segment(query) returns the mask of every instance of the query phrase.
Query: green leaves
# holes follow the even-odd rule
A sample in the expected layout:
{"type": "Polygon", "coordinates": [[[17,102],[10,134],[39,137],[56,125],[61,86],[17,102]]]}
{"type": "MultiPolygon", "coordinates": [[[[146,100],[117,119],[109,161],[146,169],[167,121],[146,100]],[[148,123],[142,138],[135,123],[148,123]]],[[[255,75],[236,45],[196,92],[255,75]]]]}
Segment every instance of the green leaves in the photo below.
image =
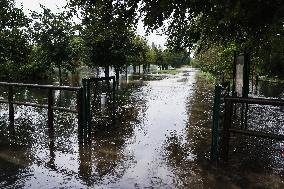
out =
{"type": "Polygon", "coordinates": [[[0,77],[20,77],[21,72],[24,68],[28,61],[31,48],[28,42],[28,36],[26,32],[26,28],[29,23],[29,21],[24,14],[22,9],[15,8],[14,1],[10,0],[1,0],[0,5],[1,9],[0,10],[0,77]]]}
{"type": "Polygon", "coordinates": [[[97,1],[84,1],[76,2],[71,1],[72,6],[79,5],[82,11],[83,19],[82,24],[84,29],[82,30],[83,37],[89,50],[90,64],[91,67],[98,66],[106,67],[111,65],[117,67],[121,67],[125,64],[127,54],[130,52],[129,49],[131,45],[132,39],[135,35],[133,30],[135,23],[135,19],[132,17],[130,17],[132,9],[129,9],[127,5],[124,1],[118,1],[114,2],[110,1],[99,0],[97,1]]]}
{"type": "MultiPolygon", "coordinates": [[[[74,67],[71,62],[73,57],[70,57],[70,46],[72,37],[74,34],[73,24],[71,21],[70,15],[66,12],[52,13],[50,9],[48,9],[41,5],[42,11],[41,13],[32,12],[32,17],[34,21],[33,33],[33,37],[34,41],[38,48],[41,52],[41,62],[50,66],[54,65],[57,67],[64,68],[70,71],[74,70],[74,67]]],[[[75,46],[73,43],[73,48],[75,46]]]]}

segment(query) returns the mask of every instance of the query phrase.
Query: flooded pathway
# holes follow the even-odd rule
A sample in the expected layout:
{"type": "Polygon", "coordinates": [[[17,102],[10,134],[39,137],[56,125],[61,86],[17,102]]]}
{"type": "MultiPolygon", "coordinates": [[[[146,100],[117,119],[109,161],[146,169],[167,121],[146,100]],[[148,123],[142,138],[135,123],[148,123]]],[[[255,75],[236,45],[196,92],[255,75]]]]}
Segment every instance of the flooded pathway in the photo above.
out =
{"type": "MultiPolygon", "coordinates": [[[[149,82],[141,88],[139,93],[145,102],[145,111],[139,116],[142,121],[140,124],[135,126],[134,135],[130,140],[131,142],[124,148],[131,153],[135,162],[125,173],[119,181],[109,185],[115,188],[128,188],[135,187],[142,188],[161,187],[163,188],[168,187],[172,188],[179,184],[179,178],[177,178],[174,171],[174,167],[170,166],[168,157],[169,153],[176,153],[167,150],[172,150],[169,143],[174,142],[172,137],[176,137],[177,142],[181,142],[181,146],[185,141],[185,128],[188,119],[187,104],[188,97],[192,95],[193,85],[195,82],[195,70],[184,70],[180,75],[174,76],[170,76],[162,80],[149,82]]],[[[180,158],[194,159],[195,155],[188,152],[187,157],[184,157],[184,154],[175,154],[175,156],[180,156],[180,158]]]]}
{"type": "MultiPolygon", "coordinates": [[[[162,80],[140,81],[130,81],[125,87],[121,86],[121,92],[119,93],[117,115],[115,125],[109,125],[101,121],[94,119],[94,127],[91,144],[87,145],[78,144],[76,122],[76,116],[71,113],[63,113],[57,112],[55,118],[55,141],[48,139],[46,120],[46,111],[36,108],[17,106],[16,131],[14,138],[10,136],[7,123],[8,118],[7,107],[1,104],[0,121],[0,188],[124,188],[241,188],[247,186],[252,189],[255,185],[254,179],[263,178],[266,184],[263,188],[280,188],[284,185],[282,176],[271,173],[263,174],[266,170],[256,174],[250,174],[251,170],[240,172],[237,167],[241,162],[236,162],[233,166],[223,168],[212,165],[209,160],[210,152],[213,85],[200,76],[198,70],[191,68],[183,68],[178,75],[164,75],[162,80]],[[233,167],[237,171],[230,171],[233,167]]],[[[63,94],[63,104],[69,107],[75,104],[72,94],[63,94]]],[[[41,99],[43,94],[37,94],[32,91],[24,95],[34,101],[41,99]]],[[[17,98],[25,98],[21,96],[17,98]]]]}

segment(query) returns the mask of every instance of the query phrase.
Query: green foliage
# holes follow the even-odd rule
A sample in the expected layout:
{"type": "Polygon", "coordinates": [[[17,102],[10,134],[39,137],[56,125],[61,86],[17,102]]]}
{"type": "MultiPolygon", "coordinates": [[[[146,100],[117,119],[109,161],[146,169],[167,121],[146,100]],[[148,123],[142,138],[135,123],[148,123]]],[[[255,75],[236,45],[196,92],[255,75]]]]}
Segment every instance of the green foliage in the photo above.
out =
{"type": "Polygon", "coordinates": [[[25,72],[26,65],[29,59],[29,54],[31,50],[30,46],[28,42],[28,36],[26,30],[27,25],[28,27],[29,21],[26,17],[21,9],[15,8],[14,1],[10,0],[1,0],[0,5],[1,9],[0,10],[0,77],[17,78],[21,78],[25,72]]]}
{"type": "Polygon", "coordinates": [[[284,29],[283,25],[284,15],[284,4],[282,0],[243,0],[225,1],[221,0],[211,1],[185,1],[175,0],[171,1],[111,0],[70,0],[67,7],[72,11],[73,15],[69,12],[52,13],[49,9],[42,7],[42,13],[32,12],[33,23],[25,16],[22,9],[16,8],[13,0],[0,0],[0,77],[25,77],[29,75],[42,74],[54,67],[66,69],[73,72],[77,66],[85,64],[91,67],[107,67],[112,66],[119,70],[127,64],[139,65],[155,64],[166,70],[169,65],[176,67],[189,63],[189,51],[194,49],[196,61],[190,63],[201,68],[205,71],[227,78],[231,77],[233,56],[235,50],[242,52],[249,49],[251,55],[251,70],[254,75],[258,74],[281,78],[284,74],[284,38],[284,29]],[[136,23],[141,16],[148,31],[159,28],[168,35],[167,49],[163,49],[154,45],[150,48],[145,39],[135,34],[136,23]],[[71,21],[72,16],[78,13],[79,9],[83,24],[75,26],[71,21]]]}
{"type": "Polygon", "coordinates": [[[99,0],[99,1],[88,2],[88,1],[75,2],[71,1],[71,3],[73,2],[72,6],[78,5],[82,11],[83,19],[83,29],[82,33],[85,41],[88,48],[89,60],[89,66],[94,67],[99,66],[104,67],[113,66],[119,68],[123,66],[126,62],[126,58],[129,53],[131,54],[132,41],[135,36],[133,28],[134,20],[130,17],[128,17],[128,10],[124,3],[119,1],[115,2],[99,0]]]}
{"type": "Polygon", "coordinates": [[[208,47],[210,48],[200,50],[195,55],[196,60],[199,64],[198,67],[200,67],[203,71],[208,72],[212,74],[217,75],[222,78],[228,78],[232,77],[233,65],[234,51],[237,51],[236,47],[234,43],[232,43],[225,47],[225,46],[218,45],[208,47]]]}
{"type": "Polygon", "coordinates": [[[51,67],[54,65],[55,67],[62,68],[72,71],[77,67],[72,63],[72,58],[76,57],[70,57],[72,46],[74,50],[75,43],[73,40],[73,45],[71,40],[74,33],[72,25],[69,14],[65,12],[57,13],[53,13],[48,9],[43,6],[41,6],[44,12],[40,13],[33,12],[32,17],[34,20],[33,34],[33,38],[36,43],[37,47],[37,51],[40,51],[39,56],[40,60],[39,60],[42,64],[46,64],[47,67],[51,67]]]}
{"type": "Polygon", "coordinates": [[[205,67],[212,72],[221,71],[230,67],[230,65],[224,65],[228,60],[219,61],[227,54],[223,51],[231,45],[229,44],[234,44],[237,50],[241,52],[249,50],[252,56],[254,71],[258,71],[267,72],[271,75],[283,75],[283,72],[277,72],[282,69],[283,61],[280,55],[273,55],[277,49],[273,49],[273,45],[275,36],[283,36],[284,4],[283,0],[240,0],[228,1],[220,0],[212,1],[208,0],[202,1],[182,1],[178,0],[168,1],[147,1],[133,0],[128,0],[128,4],[135,8],[139,4],[139,11],[143,12],[145,25],[150,29],[156,29],[161,27],[169,36],[167,46],[178,51],[183,48],[192,49],[197,45],[197,54],[202,50],[203,57],[207,55],[208,64],[212,68],[205,67]],[[216,65],[211,62],[219,63],[222,65],[216,65]],[[270,48],[273,52],[267,52],[270,48]],[[209,54],[211,57],[209,60],[209,54]],[[270,59],[271,55],[273,59],[270,59]]]}
{"type": "Polygon", "coordinates": [[[205,72],[203,71],[199,73],[199,77],[200,76],[207,79],[205,80],[208,81],[212,83],[214,83],[215,79],[215,76],[208,72],[205,72]]]}
{"type": "MultiPolygon", "coordinates": [[[[263,52],[267,54],[265,55],[263,59],[264,59],[262,69],[262,75],[267,75],[270,77],[274,77],[276,76],[282,79],[284,79],[284,35],[282,35],[279,34],[271,38],[270,43],[270,48],[268,49],[263,49],[262,53],[263,52]]],[[[283,34],[284,34],[284,26],[283,28],[283,34]]]]}
{"type": "Polygon", "coordinates": [[[176,70],[158,70],[157,72],[160,74],[170,74],[174,75],[178,74],[178,71],[176,70]]]}
{"type": "Polygon", "coordinates": [[[135,36],[132,40],[129,46],[127,55],[127,62],[134,65],[139,64],[137,65],[149,63],[151,61],[149,55],[150,51],[150,47],[148,46],[147,41],[146,39],[140,36],[135,36]]]}
{"type": "Polygon", "coordinates": [[[161,66],[165,65],[165,59],[164,61],[163,51],[161,47],[160,46],[158,47],[153,44],[152,43],[152,48],[155,54],[155,56],[154,63],[159,66],[161,66]]]}
{"type": "Polygon", "coordinates": [[[171,66],[174,67],[181,67],[182,65],[186,65],[190,60],[189,53],[185,50],[183,50],[179,52],[174,52],[168,49],[165,49],[163,53],[165,58],[165,62],[166,64],[171,66]]]}
{"type": "Polygon", "coordinates": [[[69,63],[71,67],[71,70],[75,68],[85,64],[88,60],[87,53],[88,50],[86,44],[84,40],[81,36],[79,36],[73,35],[75,36],[71,36],[69,43],[68,49],[69,57],[70,62],[69,63]]]}

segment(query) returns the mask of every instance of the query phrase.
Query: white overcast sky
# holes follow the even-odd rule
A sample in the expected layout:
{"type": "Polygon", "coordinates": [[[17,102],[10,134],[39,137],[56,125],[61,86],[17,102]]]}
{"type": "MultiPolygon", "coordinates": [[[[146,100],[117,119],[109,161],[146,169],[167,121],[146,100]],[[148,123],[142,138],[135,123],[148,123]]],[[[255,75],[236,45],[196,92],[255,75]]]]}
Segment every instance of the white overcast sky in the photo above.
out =
{"type": "MultiPolygon", "coordinates": [[[[61,8],[67,4],[66,0],[15,0],[16,6],[19,7],[22,5],[23,5],[23,7],[25,14],[29,15],[29,10],[36,11],[41,11],[40,4],[41,4],[55,12],[58,11],[58,8],[62,10],[64,10],[61,8]]],[[[161,45],[163,48],[166,41],[166,36],[162,35],[157,35],[154,33],[153,33],[146,37],[147,38],[150,45],[153,41],[156,45],[161,45]]],[[[140,35],[144,35],[145,33],[144,29],[143,28],[143,24],[141,21],[138,25],[137,33],[140,35]]]]}

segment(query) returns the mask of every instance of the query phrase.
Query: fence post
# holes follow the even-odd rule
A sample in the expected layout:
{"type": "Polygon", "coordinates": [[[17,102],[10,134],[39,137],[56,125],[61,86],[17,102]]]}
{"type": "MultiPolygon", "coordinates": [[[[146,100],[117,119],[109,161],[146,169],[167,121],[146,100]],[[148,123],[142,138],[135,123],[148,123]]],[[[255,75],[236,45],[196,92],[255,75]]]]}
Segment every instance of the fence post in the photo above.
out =
{"type": "Polygon", "coordinates": [[[90,79],[87,79],[86,82],[86,108],[87,124],[87,131],[86,136],[87,134],[87,139],[89,142],[91,135],[91,119],[90,104],[90,79]]]}
{"type": "Polygon", "coordinates": [[[88,128],[87,123],[88,125],[87,119],[87,115],[86,111],[87,113],[86,100],[86,79],[82,79],[83,89],[83,122],[82,120],[83,124],[83,135],[84,141],[85,141],[87,137],[86,134],[87,136],[86,132],[87,134],[87,126],[88,128]]]}
{"type": "Polygon", "coordinates": [[[77,105],[78,121],[78,136],[79,142],[82,142],[83,140],[83,90],[81,87],[77,92],[77,105]]]}
{"type": "Polygon", "coordinates": [[[230,132],[229,130],[231,126],[232,118],[232,114],[233,110],[232,101],[225,98],[225,118],[223,127],[222,131],[221,146],[221,159],[225,161],[228,161],[229,150],[229,146],[230,132]]]}
{"type": "Polygon", "coordinates": [[[223,87],[215,85],[215,93],[213,111],[213,119],[212,132],[211,149],[211,160],[216,161],[219,159],[218,145],[219,135],[220,116],[221,95],[221,92],[222,88],[223,87]]]}
{"type": "Polygon", "coordinates": [[[9,110],[9,124],[12,128],[14,125],[14,114],[13,99],[13,86],[9,86],[8,90],[8,94],[9,110]]]}
{"type": "Polygon", "coordinates": [[[116,99],[115,98],[116,85],[116,81],[114,76],[113,78],[113,104],[114,104],[116,99]]]}
{"type": "Polygon", "coordinates": [[[84,140],[86,141],[90,139],[91,133],[91,129],[90,122],[91,124],[90,107],[90,80],[85,78],[83,80],[82,78],[83,88],[83,122],[83,132],[84,140]]]}
{"type": "Polygon", "coordinates": [[[53,119],[54,118],[53,113],[53,93],[52,89],[49,89],[48,92],[48,128],[49,136],[52,137],[54,136],[54,132],[53,119]]]}

